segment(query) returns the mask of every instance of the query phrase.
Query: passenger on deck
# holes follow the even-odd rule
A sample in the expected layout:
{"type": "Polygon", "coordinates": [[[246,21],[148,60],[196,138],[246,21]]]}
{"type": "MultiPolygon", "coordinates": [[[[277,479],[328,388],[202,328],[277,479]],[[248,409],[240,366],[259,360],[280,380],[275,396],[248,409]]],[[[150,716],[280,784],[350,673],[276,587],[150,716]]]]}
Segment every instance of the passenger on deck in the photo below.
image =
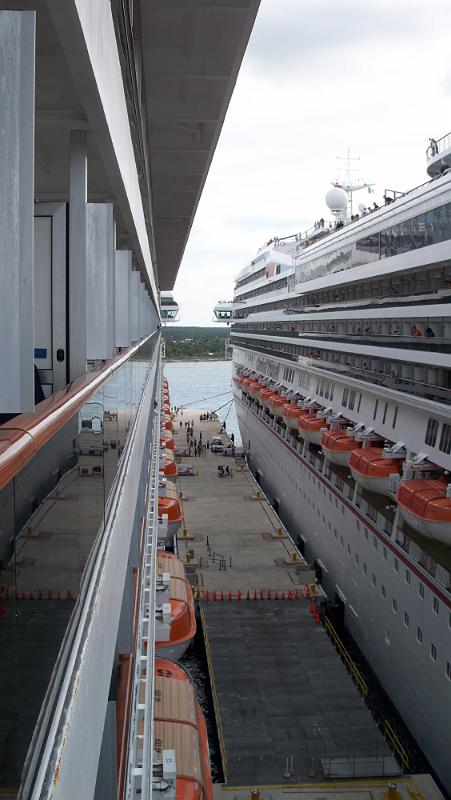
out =
{"type": "Polygon", "coordinates": [[[426,337],[435,337],[434,331],[433,331],[431,327],[428,326],[426,329],[425,333],[426,337]]]}
{"type": "Polygon", "coordinates": [[[419,337],[423,336],[423,334],[420,329],[416,326],[414,324],[411,329],[411,336],[419,337]]]}

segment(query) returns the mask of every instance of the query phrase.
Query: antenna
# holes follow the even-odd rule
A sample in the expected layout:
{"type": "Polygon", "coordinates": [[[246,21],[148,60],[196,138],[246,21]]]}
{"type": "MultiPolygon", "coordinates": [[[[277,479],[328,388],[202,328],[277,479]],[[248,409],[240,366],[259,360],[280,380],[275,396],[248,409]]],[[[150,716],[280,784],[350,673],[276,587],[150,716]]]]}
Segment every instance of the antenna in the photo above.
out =
{"type": "Polygon", "coordinates": [[[370,188],[376,184],[362,181],[352,174],[359,172],[359,166],[352,166],[352,162],[360,162],[360,157],[352,156],[348,145],[346,156],[336,156],[337,161],[345,162],[345,166],[337,167],[337,173],[344,173],[342,178],[334,184],[344,189],[347,193],[350,206],[350,214],[352,215],[353,211],[352,198],[353,192],[365,188],[372,189],[370,188]]]}

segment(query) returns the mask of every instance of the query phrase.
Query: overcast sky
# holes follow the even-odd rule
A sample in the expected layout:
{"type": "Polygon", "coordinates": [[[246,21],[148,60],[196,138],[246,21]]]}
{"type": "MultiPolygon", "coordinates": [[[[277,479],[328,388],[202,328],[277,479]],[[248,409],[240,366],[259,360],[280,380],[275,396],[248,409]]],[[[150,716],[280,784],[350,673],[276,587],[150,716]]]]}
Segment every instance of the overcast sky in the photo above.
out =
{"type": "Polygon", "coordinates": [[[233,298],[234,277],[253,256],[260,245],[274,235],[282,236],[306,229],[321,216],[328,217],[324,197],[337,173],[337,156],[345,156],[348,146],[359,157],[360,178],[376,183],[374,196],[356,194],[357,202],[380,201],[385,189],[407,190],[427,180],[425,153],[429,137],[438,138],[451,130],[451,0],[262,0],[259,12],[204,189],[175,288],[182,325],[211,325],[216,300],[233,298]]]}

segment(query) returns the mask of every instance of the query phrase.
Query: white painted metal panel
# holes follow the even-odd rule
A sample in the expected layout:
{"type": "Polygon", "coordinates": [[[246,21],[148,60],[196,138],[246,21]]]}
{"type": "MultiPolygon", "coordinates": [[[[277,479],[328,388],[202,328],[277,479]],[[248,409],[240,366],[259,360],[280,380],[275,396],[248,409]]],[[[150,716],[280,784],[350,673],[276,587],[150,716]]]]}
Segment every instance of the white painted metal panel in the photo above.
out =
{"type": "Polygon", "coordinates": [[[0,105],[1,113],[0,136],[0,338],[2,344],[0,351],[0,413],[34,411],[33,306],[33,268],[34,252],[33,229],[35,68],[35,12],[0,11],[0,105]]]}
{"type": "Polygon", "coordinates": [[[140,279],[140,275],[138,271],[132,271],[131,278],[131,340],[136,341],[140,338],[139,331],[139,301],[140,279]]]}
{"type": "Polygon", "coordinates": [[[34,354],[36,366],[40,369],[52,370],[52,216],[44,216],[34,218],[34,241],[35,245],[34,256],[34,354]]]}
{"type": "Polygon", "coordinates": [[[126,347],[130,344],[129,321],[129,300],[130,282],[132,259],[132,253],[128,250],[115,250],[115,288],[114,292],[115,302],[115,347],[126,347]]]}
{"type": "Polygon", "coordinates": [[[87,271],[86,294],[87,322],[87,359],[107,359],[112,357],[114,346],[114,286],[113,271],[114,249],[114,227],[113,208],[112,204],[92,204],[88,203],[86,207],[87,219],[87,271]]]}

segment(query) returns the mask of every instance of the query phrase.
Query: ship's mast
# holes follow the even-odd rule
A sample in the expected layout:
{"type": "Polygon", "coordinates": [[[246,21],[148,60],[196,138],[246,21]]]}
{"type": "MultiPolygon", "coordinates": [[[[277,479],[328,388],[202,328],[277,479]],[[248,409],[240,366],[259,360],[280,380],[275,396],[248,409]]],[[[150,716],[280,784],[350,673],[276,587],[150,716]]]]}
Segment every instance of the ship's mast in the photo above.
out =
{"type": "Polygon", "coordinates": [[[336,156],[337,161],[341,162],[345,162],[343,166],[337,168],[337,173],[342,173],[334,185],[341,187],[347,192],[350,209],[350,215],[353,215],[353,204],[352,200],[353,192],[366,188],[371,189],[375,184],[357,180],[360,166],[352,166],[352,162],[359,162],[361,157],[351,156],[350,148],[348,147],[346,156],[336,156]]]}

